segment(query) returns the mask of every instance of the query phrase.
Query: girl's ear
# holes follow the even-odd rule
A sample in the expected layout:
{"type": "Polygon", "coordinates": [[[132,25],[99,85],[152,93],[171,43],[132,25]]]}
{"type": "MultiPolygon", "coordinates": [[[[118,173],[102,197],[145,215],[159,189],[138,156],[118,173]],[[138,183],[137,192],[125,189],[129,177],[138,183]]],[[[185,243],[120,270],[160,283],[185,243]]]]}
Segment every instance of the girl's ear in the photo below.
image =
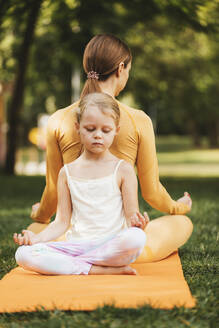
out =
{"type": "Polygon", "coordinates": [[[80,129],[80,124],[77,122],[75,122],[75,127],[78,133],[79,134],[80,134],[79,127],[80,129]]]}

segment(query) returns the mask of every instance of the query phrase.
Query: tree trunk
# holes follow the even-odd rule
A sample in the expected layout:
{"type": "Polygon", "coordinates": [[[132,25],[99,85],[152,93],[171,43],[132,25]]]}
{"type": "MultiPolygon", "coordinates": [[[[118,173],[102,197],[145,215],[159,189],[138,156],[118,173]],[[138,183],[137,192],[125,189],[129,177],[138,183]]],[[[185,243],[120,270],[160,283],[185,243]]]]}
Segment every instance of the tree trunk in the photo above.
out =
{"type": "Polygon", "coordinates": [[[212,122],[211,126],[209,128],[208,138],[209,146],[212,148],[218,148],[219,144],[219,124],[217,119],[216,121],[212,122]]]}
{"type": "Polygon", "coordinates": [[[18,59],[17,75],[16,76],[12,96],[8,110],[8,119],[9,129],[7,139],[7,151],[5,169],[5,173],[10,174],[14,174],[15,156],[18,144],[17,142],[18,138],[18,131],[19,119],[23,104],[25,84],[25,78],[27,69],[30,50],[33,40],[34,32],[36,23],[40,10],[41,5],[43,0],[37,0],[33,1],[29,10],[29,14],[27,20],[26,28],[24,34],[23,42],[22,42],[18,59]]]}
{"type": "Polygon", "coordinates": [[[193,141],[193,145],[198,148],[202,147],[201,146],[201,136],[198,130],[198,129],[197,125],[195,121],[190,119],[188,122],[188,129],[193,141]]]}

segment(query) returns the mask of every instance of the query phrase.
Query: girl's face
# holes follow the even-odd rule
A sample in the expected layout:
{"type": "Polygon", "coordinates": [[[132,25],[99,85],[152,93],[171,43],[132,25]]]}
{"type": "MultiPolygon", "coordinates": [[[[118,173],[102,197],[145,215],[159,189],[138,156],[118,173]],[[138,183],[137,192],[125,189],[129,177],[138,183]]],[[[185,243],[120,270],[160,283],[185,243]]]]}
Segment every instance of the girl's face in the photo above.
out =
{"type": "Polygon", "coordinates": [[[91,106],[84,110],[80,123],[76,123],[76,127],[78,131],[80,136],[81,142],[84,146],[84,149],[89,152],[96,154],[100,154],[105,152],[110,147],[113,142],[115,135],[119,132],[119,127],[116,126],[115,121],[113,117],[111,117],[113,111],[109,109],[105,114],[97,107],[91,106]]]}

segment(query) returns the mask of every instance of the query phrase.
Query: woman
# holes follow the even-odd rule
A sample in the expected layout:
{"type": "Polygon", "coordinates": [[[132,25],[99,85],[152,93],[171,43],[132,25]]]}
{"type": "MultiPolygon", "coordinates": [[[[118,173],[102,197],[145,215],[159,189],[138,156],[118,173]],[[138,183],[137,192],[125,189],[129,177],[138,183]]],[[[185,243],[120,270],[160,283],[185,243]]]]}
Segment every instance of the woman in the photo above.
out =
{"type": "MultiPolygon", "coordinates": [[[[118,102],[121,113],[120,124],[120,132],[116,137],[110,149],[114,155],[129,162],[133,165],[136,165],[143,198],[153,207],[158,210],[170,214],[151,221],[146,227],[147,239],[147,245],[137,261],[149,262],[164,258],[186,242],[192,233],[192,223],[184,214],[191,210],[192,201],[187,193],[177,201],[173,200],[159,181],[159,176],[153,128],[150,118],[142,111],[131,108],[118,102]]],[[[46,186],[40,202],[32,206],[31,218],[37,222],[30,225],[28,229],[34,232],[38,232],[45,228],[57,208],[57,184],[58,174],[62,166],[78,158],[82,151],[80,139],[75,129],[77,102],[67,107],[57,111],[49,119],[47,134],[47,163],[46,186]]],[[[114,97],[119,95],[127,83],[131,66],[132,57],[129,48],[115,36],[103,34],[93,37],[85,48],[83,63],[84,69],[87,74],[87,80],[81,94],[81,98],[90,92],[104,92],[114,97]]]]}

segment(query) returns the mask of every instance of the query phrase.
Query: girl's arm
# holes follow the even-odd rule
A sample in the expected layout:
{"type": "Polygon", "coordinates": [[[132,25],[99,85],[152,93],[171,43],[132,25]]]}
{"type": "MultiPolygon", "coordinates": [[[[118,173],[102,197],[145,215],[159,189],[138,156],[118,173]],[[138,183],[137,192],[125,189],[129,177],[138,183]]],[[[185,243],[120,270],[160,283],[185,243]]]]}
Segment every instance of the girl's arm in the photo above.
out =
{"type": "Polygon", "coordinates": [[[27,230],[23,230],[23,236],[21,235],[14,234],[14,241],[20,245],[29,245],[42,242],[47,242],[55,239],[65,233],[69,226],[72,212],[72,206],[69,188],[68,188],[66,175],[63,167],[60,171],[58,178],[58,200],[57,213],[54,221],[49,224],[46,229],[39,233],[40,234],[35,234],[27,230]]]}
{"type": "Polygon", "coordinates": [[[125,216],[126,217],[128,226],[135,226],[144,229],[146,225],[149,221],[149,218],[146,212],[144,212],[144,216],[139,212],[138,195],[138,184],[136,175],[134,169],[131,164],[130,164],[126,162],[122,162],[121,167],[121,189],[123,201],[123,205],[125,216]]]}

